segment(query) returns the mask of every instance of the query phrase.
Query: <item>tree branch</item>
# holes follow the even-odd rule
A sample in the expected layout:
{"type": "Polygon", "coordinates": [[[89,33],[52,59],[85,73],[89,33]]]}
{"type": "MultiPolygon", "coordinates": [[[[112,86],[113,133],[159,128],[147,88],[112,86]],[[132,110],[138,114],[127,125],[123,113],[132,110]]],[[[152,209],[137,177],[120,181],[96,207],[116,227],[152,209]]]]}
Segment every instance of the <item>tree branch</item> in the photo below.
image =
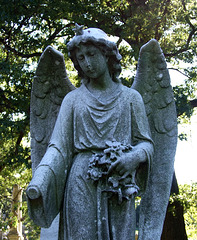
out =
{"type": "Polygon", "coordinates": [[[159,29],[161,24],[164,20],[166,16],[166,15],[168,12],[168,8],[171,2],[171,0],[166,0],[164,3],[163,1],[162,8],[164,7],[163,13],[160,15],[162,16],[160,22],[159,20],[155,27],[155,39],[159,40],[161,38],[162,34],[160,32],[159,34],[159,29]]]}
{"type": "Polygon", "coordinates": [[[193,29],[190,33],[188,37],[187,41],[185,45],[186,46],[181,49],[179,49],[179,50],[172,53],[165,53],[163,54],[167,57],[172,57],[177,56],[177,55],[186,51],[189,49],[189,45],[191,41],[193,36],[197,31],[197,29],[193,29]]]}
{"type": "Polygon", "coordinates": [[[169,70],[173,70],[177,71],[181,74],[188,78],[189,78],[189,76],[178,69],[176,68],[168,68],[169,70]]]}
{"type": "Polygon", "coordinates": [[[6,98],[6,97],[3,90],[0,88],[0,99],[1,97],[0,106],[0,113],[4,112],[6,108],[9,109],[15,110],[15,109],[12,105],[8,98],[6,98]]]}
{"type": "MultiPolygon", "coordinates": [[[[189,14],[188,13],[185,17],[186,22],[189,24],[192,29],[195,29],[194,25],[192,24],[189,18],[189,14]]],[[[183,0],[182,1],[182,5],[185,12],[187,12],[188,11],[186,7],[185,1],[183,0]]]]}
{"type": "MultiPolygon", "coordinates": [[[[173,57],[188,50],[189,49],[189,45],[191,41],[193,36],[197,31],[197,30],[193,24],[191,22],[189,18],[189,15],[187,14],[185,16],[185,20],[189,25],[191,29],[190,33],[189,34],[186,42],[185,47],[184,47],[173,53],[165,53],[163,54],[167,57],[173,57]]],[[[185,13],[186,12],[188,11],[187,10],[184,0],[182,0],[182,5],[185,13]]]]}
{"type": "Polygon", "coordinates": [[[50,41],[51,41],[56,38],[61,31],[67,27],[67,25],[61,28],[56,28],[56,29],[52,35],[47,39],[50,41]]]}
{"type": "Polygon", "coordinates": [[[4,46],[6,50],[13,52],[16,56],[19,56],[23,58],[29,58],[39,56],[41,56],[42,53],[34,52],[36,53],[25,54],[21,52],[18,51],[7,44],[6,43],[4,40],[4,39],[1,38],[0,41],[4,46]]]}
{"type": "Polygon", "coordinates": [[[190,103],[192,108],[193,108],[197,107],[197,99],[193,99],[195,100],[191,100],[190,103]]]}
{"type": "MultiPolygon", "coordinates": [[[[24,136],[25,131],[24,130],[26,129],[22,130],[20,131],[16,142],[15,149],[15,153],[17,156],[19,148],[19,147],[22,140],[24,136]]],[[[26,128],[26,126],[24,127],[26,128]]]]}

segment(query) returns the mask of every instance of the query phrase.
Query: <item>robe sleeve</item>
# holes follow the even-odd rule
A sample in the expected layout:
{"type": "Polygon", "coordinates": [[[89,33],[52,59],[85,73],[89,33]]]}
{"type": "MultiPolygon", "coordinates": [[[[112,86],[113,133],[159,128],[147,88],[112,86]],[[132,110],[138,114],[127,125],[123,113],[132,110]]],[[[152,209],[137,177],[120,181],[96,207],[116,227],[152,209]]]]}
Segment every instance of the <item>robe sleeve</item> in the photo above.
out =
{"type": "Polygon", "coordinates": [[[136,91],[135,91],[133,96],[131,110],[132,108],[132,141],[134,146],[139,149],[144,151],[146,154],[147,158],[146,162],[140,164],[140,165],[137,170],[136,178],[136,182],[140,189],[139,194],[141,194],[145,191],[149,176],[151,168],[153,155],[154,151],[154,146],[153,141],[151,137],[151,134],[148,119],[146,113],[144,104],[141,95],[136,91]]]}
{"type": "Polygon", "coordinates": [[[49,228],[53,220],[59,212],[61,208],[64,197],[65,186],[67,174],[71,166],[73,155],[73,123],[72,98],[69,93],[63,101],[51,138],[48,148],[43,158],[34,173],[32,180],[27,188],[27,192],[32,187],[36,188],[40,193],[40,197],[36,199],[29,198],[27,193],[28,209],[30,216],[36,224],[42,227],[49,228]]]}

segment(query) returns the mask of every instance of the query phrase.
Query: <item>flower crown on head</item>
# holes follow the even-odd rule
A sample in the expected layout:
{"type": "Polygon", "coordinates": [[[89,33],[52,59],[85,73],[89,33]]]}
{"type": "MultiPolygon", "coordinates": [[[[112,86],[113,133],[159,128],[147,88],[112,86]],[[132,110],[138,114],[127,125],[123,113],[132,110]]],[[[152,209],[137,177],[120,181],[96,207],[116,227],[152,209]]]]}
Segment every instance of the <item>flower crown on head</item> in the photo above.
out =
{"type": "Polygon", "coordinates": [[[75,25],[75,29],[74,27],[73,30],[76,34],[76,36],[83,35],[83,29],[84,25],[81,25],[81,26],[76,23],[75,25]]]}
{"type": "MultiPolygon", "coordinates": [[[[80,43],[94,42],[95,44],[108,46],[109,48],[110,49],[117,51],[117,47],[115,42],[112,41],[104,31],[98,28],[91,28],[83,29],[84,26],[82,25],[75,24],[75,28],[72,30],[75,32],[75,36],[73,37],[67,45],[69,52],[73,50],[74,48],[79,46],[80,43]]],[[[119,60],[121,59],[121,55],[118,53],[117,55],[117,59],[119,60]]]]}

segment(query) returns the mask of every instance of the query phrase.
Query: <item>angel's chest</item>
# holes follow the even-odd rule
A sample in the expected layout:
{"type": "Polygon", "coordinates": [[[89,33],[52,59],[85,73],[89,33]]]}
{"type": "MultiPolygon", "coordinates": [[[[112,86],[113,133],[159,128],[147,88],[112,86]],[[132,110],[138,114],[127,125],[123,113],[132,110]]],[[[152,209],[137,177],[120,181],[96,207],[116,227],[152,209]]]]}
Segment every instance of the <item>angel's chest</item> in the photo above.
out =
{"type": "Polygon", "coordinates": [[[95,128],[93,129],[97,129],[100,131],[107,131],[114,128],[121,127],[128,127],[131,123],[131,113],[130,104],[124,103],[120,101],[119,101],[115,103],[117,104],[106,106],[98,106],[92,105],[94,106],[88,105],[78,106],[75,108],[74,115],[74,120],[76,124],[79,128],[81,128],[85,126],[86,129],[95,128]]]}

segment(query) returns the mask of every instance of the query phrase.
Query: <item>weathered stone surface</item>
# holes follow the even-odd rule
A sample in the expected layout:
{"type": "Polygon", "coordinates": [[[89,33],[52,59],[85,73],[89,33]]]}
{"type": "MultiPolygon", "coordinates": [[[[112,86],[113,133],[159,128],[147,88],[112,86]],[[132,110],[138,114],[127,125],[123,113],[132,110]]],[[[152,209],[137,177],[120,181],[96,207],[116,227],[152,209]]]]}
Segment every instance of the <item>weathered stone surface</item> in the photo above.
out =
{"type": "Polygon", "coordinates": [[[148,43],[142,47],[139,58],[138,69],[134,83],[132,87],[140,92],[143,98],[147,95],[151,97],[147,103],[145,101],[145,107],[148,112],[147,112],[155,149],[153,159],[152,167],[146,191],[142,197],[139,227],[140,228],[139,235],[139,240],[160,240],[167,207],[170,193],[174,167],[173,168],[177,141],[177,124],[176,111],[170,79],[163,54],[157,41],[153,39],[148,43]],[[149,85],[149,82],[154,82],[153,87],[144,89],[144,85],[149,85]],[[153,64],[147,67],[147,63],[152,63],[153,64]]]}
{"type": "Polygon", "coordinates": [[[40,240],[58,240],[58,236],[59,228],[58,229],[59,223],[59,214],[53,221],[50,227],[48,228],[42,228],[41,231],[40,240]]]}
{"type": "MultiPolygon", "coordinates": [[[[56,216],[60,211],[59,234],[59,240],[95,239],[100,240],[120,239],[122,240],[135,239],[135,197],[138,193],[143,196],[141,209],[139,238],[144,240],[149,239],[159,240],[170,190],[169,186],[173,171],[173,161],[176,144],[176,116],[169,76],[166,69],[166,63],[158,44],[154,39],[141,49],[137,76],[132,89],[125,87],[119,81],[121,57],[114,42],[108,39],[107,35],[100,29],[90,28],[83,30],[81,26],[76,25],[76,35],[68,44],[69,54],[82,80],[81,88],[75,89],[67,79],[62,54],[50,47],[46,49],[40,60],[37,70],[32,92],[31,115],[32,150],[35,172],[27,190],[30,217],[39,225],[45,228],[50,226],[56,216]],[[59,109],[56,104],[60,104],[64,95],[66,95],[59,109]],[[155,153],[153,157],[153,139],[155,143],[155,153]],[[61,90],[61,85],[66,78],[66,84],[61,90]],[[136,90],[140,91],[141,95],[136,90]]],[[[54,223],[48,232],[42,231],[42,240],[47,239],[47,233],[52,237],[53,228],[58,224],[54,223]]],[[[58,237],[54,231],[54,240],[58,237]]]]}

